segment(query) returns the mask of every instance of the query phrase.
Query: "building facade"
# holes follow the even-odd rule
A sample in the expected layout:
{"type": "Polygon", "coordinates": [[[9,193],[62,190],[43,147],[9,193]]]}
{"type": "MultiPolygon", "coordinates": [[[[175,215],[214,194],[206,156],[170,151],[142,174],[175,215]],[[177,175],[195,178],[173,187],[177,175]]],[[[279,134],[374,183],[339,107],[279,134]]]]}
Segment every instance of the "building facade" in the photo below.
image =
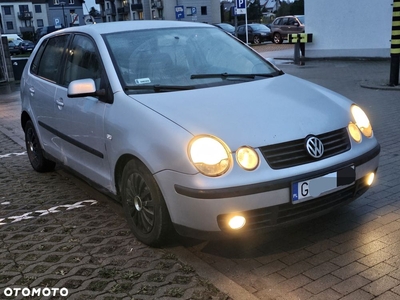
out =
{"type": "Polygon", "coordinates": [[[305,20],[306,33],[313,33],[313,42],[306,45],[306,56],[315,58],[322,57],[379,57],[384,58],[390,56],[390,44],[392,29],[393,0],[367,0],[359,1],[337,0],[333,4],[331,0],[305,0],[305,20]]]}
{"type": "Polygon", "coordinates": [[[153,19],[166,20],[172,20],[193,21],[207,23],[217,23],[221,21],[220,12],[220,0],[96,0],[96,4],[100,5],[100,11],[103,22],[110,22],[128,20],[149,20],[153,19]]]}
{"type": "Polygon", "coordinates": [[[82,0],[34,0],[30,1],[12,0],[1,1],[0,6],[0,19],[1,33],[7,34],[14,33],[26,38],[24,39],[34,40],[34,35],[37,29],[46,26],[58,26],[63,27],[78,26],[84,24],[83,19],[83,13],[82,0]]]}

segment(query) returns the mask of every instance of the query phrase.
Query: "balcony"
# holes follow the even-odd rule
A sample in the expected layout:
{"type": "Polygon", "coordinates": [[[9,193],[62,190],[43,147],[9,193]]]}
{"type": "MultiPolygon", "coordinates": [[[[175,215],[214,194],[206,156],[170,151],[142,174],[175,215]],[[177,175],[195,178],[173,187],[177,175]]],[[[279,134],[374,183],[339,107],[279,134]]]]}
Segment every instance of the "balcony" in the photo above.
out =
{"type": "Polygon", "coordinates": [[[33,16],[32,12],[19,12],[18,15],[19,20],[30,20],[34,17],[33,16]]]}
{"type": "Polygon", "coordinates": [[[128,6],[125,6],[117,8],[117,13],[122,15],[126,15],[129,14],[129,8],[128,6]]]}
{"type": "Polygon", "coordinates": [[[143,11],[143,6],[140,2],[140,4],[131,4],[131,10],[134,11],[143,11]]]}
{"type": "Polygon", "coordinates": [[[115,17],[116,13],[115,9],[106,9],[105,12],[106,15],[114,15],[115,17]]]}

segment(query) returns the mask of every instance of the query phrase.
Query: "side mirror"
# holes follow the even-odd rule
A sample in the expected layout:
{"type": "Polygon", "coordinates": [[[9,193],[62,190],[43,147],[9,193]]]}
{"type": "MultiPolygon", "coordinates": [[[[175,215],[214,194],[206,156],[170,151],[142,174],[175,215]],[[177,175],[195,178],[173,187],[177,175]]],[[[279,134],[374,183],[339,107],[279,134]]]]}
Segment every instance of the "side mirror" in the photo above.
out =
{"type": "Polygon", "coordinates": [[[96,90],[96,86],[94,80],[90,78],[85,79],[75,80],[68,85],[67,96],[71,98],[85,97],[89,96],[98,97],[103,101],[108,102],[106,98],[106,92],[104,89],[96,90]]]}

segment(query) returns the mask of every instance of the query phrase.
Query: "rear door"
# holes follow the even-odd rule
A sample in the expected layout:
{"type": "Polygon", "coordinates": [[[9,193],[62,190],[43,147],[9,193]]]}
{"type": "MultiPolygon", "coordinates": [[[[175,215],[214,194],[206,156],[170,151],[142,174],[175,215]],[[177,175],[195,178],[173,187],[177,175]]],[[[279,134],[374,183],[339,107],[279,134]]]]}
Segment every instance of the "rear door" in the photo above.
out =
{"type": "Polygon", "coordinates": [[[60,140],[57,134],[57,122],[54,116],[54,111],[56,107],[56,93],[59,75],[63,57],[68,43],[69,35],[62,35],[51,38],[41,44],[35,56],[29,71],[29,76],[26,77],[26,81],[24,95],[30,98],[30,105],[33,112],[31,115],[34,119],[34,123],[45,151],[60,160],[60,140]]]}

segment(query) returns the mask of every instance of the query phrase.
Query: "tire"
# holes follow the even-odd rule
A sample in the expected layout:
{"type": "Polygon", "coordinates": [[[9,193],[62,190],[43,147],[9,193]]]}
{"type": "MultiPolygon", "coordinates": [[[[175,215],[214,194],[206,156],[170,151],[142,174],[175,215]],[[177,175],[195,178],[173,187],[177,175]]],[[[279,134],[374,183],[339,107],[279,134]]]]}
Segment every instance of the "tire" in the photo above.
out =
{"type": "Polygon", "coordinates": [[[253,40],[253,44],[258,45],[261,43],[261,40],[259,36],[254,36],[253,40]]]}
{"type": "Polygon", "coordinates": [[[30,162],[34,170],[38,172],[46,172],[53,171],[56,165],[56,163],[52,161],[45,158],[43,154],[43,150],[40,143],[38,136],[34,127],[32,121],[27,121],[25,128],[25,141],[26,149],[28,156],[30,162]]]}
{"type": "Polygon", "coordinates": [[[132,232],[139,241],[150,246],[156,247],[163,244],[171,231],[172,225],[168,211],[162,194],[155,180],[150,172],[144,164],[136,160],[131,160],[126,165],[123,171],[121,189],[121,199],[126,218],[132,232]]]}
{"type": "Polygon", "coordinates": [[[273,36],[273,42],[276,44],[280,44],[284,41],[283,40],[280,34],[278,33],[274,33],[273,36]]]}

